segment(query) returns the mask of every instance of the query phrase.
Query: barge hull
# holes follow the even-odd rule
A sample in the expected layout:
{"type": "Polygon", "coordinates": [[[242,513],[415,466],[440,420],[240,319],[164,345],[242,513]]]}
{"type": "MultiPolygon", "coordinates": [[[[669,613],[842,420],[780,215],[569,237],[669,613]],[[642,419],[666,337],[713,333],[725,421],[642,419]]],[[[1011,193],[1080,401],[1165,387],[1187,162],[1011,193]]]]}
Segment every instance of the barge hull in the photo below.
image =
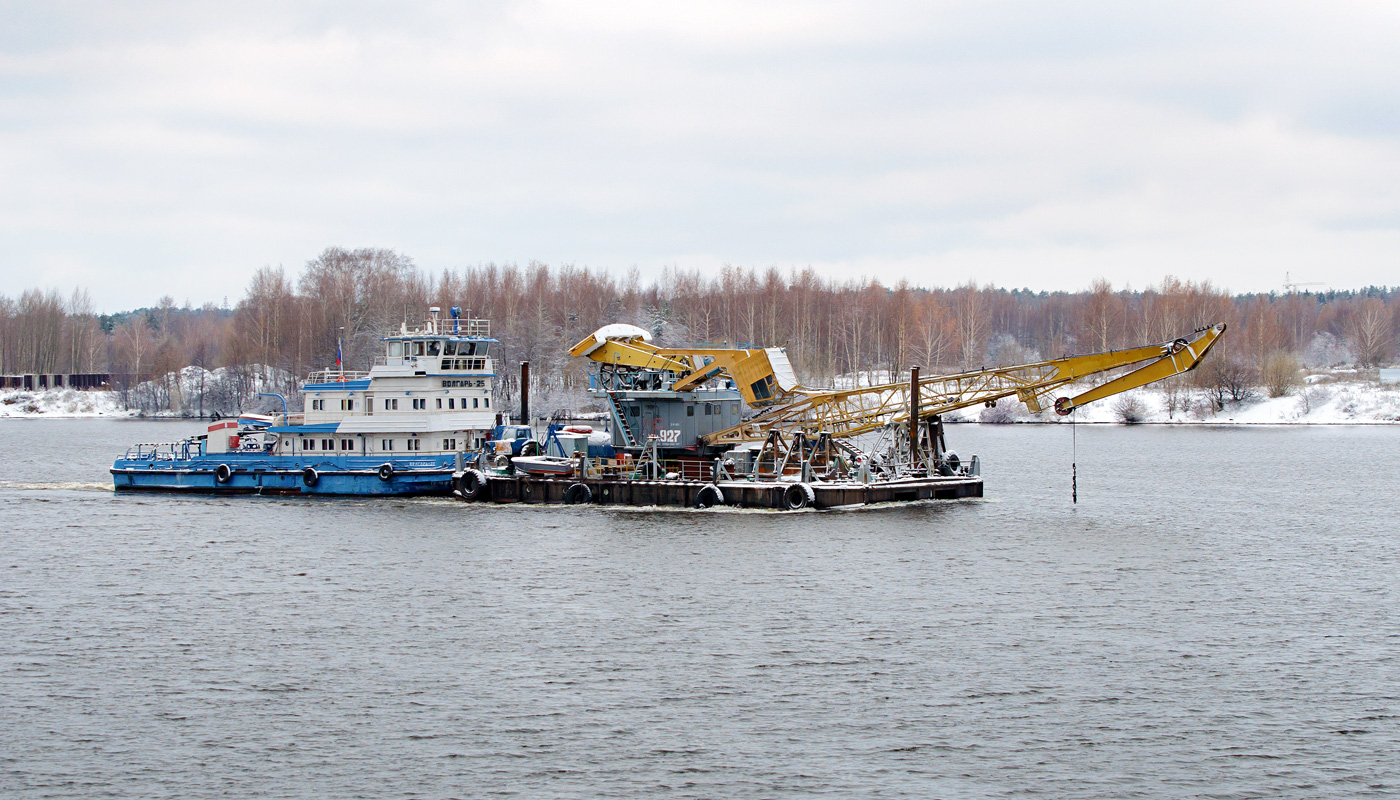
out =
{"type": "Polygon", "coordinates": [[[224,494],[274,494],[364,496],[449,495],[452,490],[453,457],[408,460],[353,457],[314,461],[259,455],[231,454],[217,459],[204,458],[178,461],[156,461],[119,459],[110,470],[114,487],[118,492],[137,491],[224,494]],[[379,470],[387,462],[392,469],[387,478],[381,478],[379,470]],[[218,479],[222,469],[225,479],[218,479]],[[308,472],[315,472],[309,480],[308,472]]]}
{"type": "Polygon", "coordinates": [[[921,500],[979,498],[984,495],[981,476],[932,477],[867,483],[842,482],[799,484],[789,482],[723,481],[717,483],[677,480],[574,479],[520,475],[508,476],[490,475],[477,500],[501,503],[559,504],[586,502],[601,505],[696,507],[713,503],[714,493],[701,494],[709,487],[718,488],[725,506],[792,510],[789,500],[790,487],[810,486],[810,501],[802,505],[818,509],[921,500]],[[570,489],[577,485],[587,486],[586,500],[580,499],[584,492],[570,489]]]}

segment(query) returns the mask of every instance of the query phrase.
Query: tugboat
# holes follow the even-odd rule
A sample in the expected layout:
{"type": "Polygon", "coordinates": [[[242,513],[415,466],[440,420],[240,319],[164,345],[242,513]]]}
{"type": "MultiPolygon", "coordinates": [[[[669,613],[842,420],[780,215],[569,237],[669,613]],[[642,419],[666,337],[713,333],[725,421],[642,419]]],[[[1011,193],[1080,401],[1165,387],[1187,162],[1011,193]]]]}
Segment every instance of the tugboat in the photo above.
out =
{"type": "Polygon", "coordinates": [[[222,493],[284,493],[338,495],[398,495],[451,494],[454,474],[475,463],[497,419],[492,403],[495,374],[489,320],[463,318],[459,307],[453,306],[447,319],[440,318],[440,307],[430,307],[428,317],[411,329],[406,321],[396,333],[382,337],[383,353],[368,372],[351,372],[339,367],[312,373],[302,386],[303,412],[290,414],[282,397],[282,413],[268,416],[250,414],[209,424],[207,432],[174,443],[136,444],[114,462],[111,472],[116,490],[184,491],[222,493]]]}

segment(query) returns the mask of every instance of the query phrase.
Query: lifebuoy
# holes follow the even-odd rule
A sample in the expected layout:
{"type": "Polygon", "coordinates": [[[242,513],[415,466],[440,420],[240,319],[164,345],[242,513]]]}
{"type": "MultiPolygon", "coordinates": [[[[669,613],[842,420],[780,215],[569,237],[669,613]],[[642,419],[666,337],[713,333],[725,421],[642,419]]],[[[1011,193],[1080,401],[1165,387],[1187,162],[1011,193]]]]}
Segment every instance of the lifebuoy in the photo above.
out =
{"type": "Polygon", "coordinates": [[[724,505],[724,497],[722,491],[716,485],[710,484],[702,487],[697,493],[694,503],[695,508],[708,508],[715,505],[724,505]]]}
{"type": "Polygon", "coordinates": [[[580,483],[573,483],[565,492],[563,498],[565,504],[586,504],[592,501],[592,491],[586,484],[580,483]]]}
{"type": "Polygon", "coordinates": [[[306,467],[301,474],[302,481],[306,487],[312,487],[316,486],[319,480],[319,473],[312,467],[306,467]]]}
{"type": "Polygon", "coordinates": [[[462,499],[468,501],[474,501],[482,495],[486,486],[486,476],[477,469],[468,469],[458,478],[458,492],[462,499]]]}
{"type": "Polygon", "coordinates": [[[232,469],[226,464],[219,464],[214,471],[214,476],[217,483],[222,484],[226,484],[231,480],[232,474],[232,469]]]}
{"type": "Polygon", "coordinates": [[[378,468],[378,476],[381,481],[387,482],[392,478],[394,471],[392,464],[386,462],[378,468]]]}
{"type": "Polygon", "coordinates": [[[784,493],[784,502],[788,510],[798,510],[806,507],[814,501],[814,490],[808,485],[804,483],[795,483],[788,486],[784,493]]]}

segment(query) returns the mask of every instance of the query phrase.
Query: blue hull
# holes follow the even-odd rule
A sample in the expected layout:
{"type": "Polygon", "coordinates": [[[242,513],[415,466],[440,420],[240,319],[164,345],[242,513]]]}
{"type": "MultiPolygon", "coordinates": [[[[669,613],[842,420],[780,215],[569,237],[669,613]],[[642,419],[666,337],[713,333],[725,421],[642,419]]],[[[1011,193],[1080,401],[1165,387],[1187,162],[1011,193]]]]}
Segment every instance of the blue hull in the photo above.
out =
{"type": "Polygon", "coordinates": [[[360,456],[332,456],[316,459],[248,453],[230,453],[225,455],[184,460],[154,460],[117,459],[111,469],[115,490],[180,491],[200,493],[248,493],[358,496],[447,495],[452,492],[452,476],[457,464],[453,455],[389,459],[360,456]],[[386,478],[381,472],[386,463],[391,467],[386,478]]]}

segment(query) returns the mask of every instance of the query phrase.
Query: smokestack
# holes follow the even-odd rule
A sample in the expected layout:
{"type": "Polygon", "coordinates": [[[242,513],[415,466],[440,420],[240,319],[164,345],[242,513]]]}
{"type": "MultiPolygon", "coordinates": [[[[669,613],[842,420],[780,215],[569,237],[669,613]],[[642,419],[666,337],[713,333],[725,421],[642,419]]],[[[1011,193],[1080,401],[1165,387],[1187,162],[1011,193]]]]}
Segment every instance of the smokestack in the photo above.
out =
{"type": "Polygon", "coordinates": [[[520,377],[520,410],[521,424],[526,425],[530,425],[529,402],[529,361],[522,361],[520,365],[521,372],[520,377]]]}

